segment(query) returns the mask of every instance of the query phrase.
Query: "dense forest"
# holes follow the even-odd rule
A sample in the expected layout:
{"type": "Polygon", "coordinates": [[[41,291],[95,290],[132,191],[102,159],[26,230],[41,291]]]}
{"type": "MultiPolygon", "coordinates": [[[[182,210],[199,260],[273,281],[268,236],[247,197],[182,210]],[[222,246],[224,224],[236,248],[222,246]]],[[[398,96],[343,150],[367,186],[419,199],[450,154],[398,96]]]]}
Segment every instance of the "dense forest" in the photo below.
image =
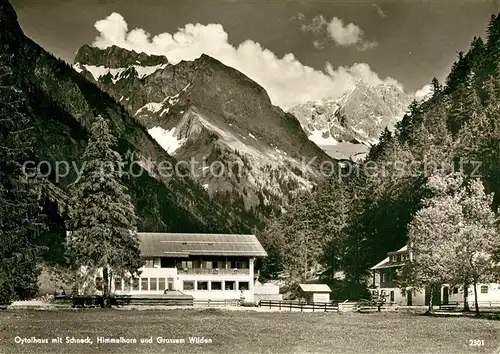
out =
{"type": "Polygon", "coordinates": [[[370,268],[385,257],[386,252],[398,249],[408,241],[408,227],[430,193],[427,187],[428,176],[458,172],[467,179],[480,178],[488,193],[494,193],[493,211],[497,210],[500,200],[500,15],[492,15],[485,41],[480,37],[474,38],[467,53],[460,52],[443,85],[435,77],[432,81],[433,94],[425,100],[412,103],[394,131],[385,130],[380,137],[380,142],[372,147],[365,161],[355,165],[347,166],[319,188],[313,197],[304,196],[286,213],[272,221],[259,237],[270,255],[263,265],[263,275],[268,278],[280,278],[292,286],[300,281],[320,280],[332,284],[335,298],[359,298],[366,295],[370,268]],[[334,275],[341,270],[346,279],[340,280],[334,275]]]}

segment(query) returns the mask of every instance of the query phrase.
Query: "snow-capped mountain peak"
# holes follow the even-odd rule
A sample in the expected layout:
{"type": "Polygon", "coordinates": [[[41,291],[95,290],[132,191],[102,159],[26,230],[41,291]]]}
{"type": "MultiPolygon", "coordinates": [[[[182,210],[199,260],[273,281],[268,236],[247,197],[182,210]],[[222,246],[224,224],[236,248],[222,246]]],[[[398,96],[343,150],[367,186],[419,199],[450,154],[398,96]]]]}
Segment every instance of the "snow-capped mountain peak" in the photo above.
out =
{"type": "Polygon", "coordinates": [[[350,158],[355,160],[364,157],[370,146],[378,141],[379,134],[386,128],[392,129],[397,121],[402,118],[408,105],[411,101],[411,96],[406,94],[398,87],[384,84],[376,85],[370,85],[360,79],[338,99],[328,98],[302,104],[293,108],[288,112],[297,117],[309,138],[322,148],[334,158],[350,158]]]}

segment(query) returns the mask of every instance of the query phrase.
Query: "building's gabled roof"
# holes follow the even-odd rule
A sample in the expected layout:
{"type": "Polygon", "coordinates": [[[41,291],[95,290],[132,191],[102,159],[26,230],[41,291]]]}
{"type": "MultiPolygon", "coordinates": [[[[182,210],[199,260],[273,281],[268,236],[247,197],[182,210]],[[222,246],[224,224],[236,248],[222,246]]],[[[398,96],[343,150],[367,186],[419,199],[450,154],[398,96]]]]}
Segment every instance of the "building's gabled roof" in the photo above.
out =
{"type": "MultiPolygon", "coordinates": [[[[382,260],[382,261],[378,263],[370,269],[372,270],[388,268],[401,265],[402,264],[391,264],[390,261],[390,257],[387,257],[382,260]]],[[[407,251],[407,245],[406,245],[394,252],[388,252],[391,253],[395,253],[407,251]]]]}
{"type": "Polygon", "coordinates": [[[388,252],[388,255],[390,255],[402,253],[407,251],[408,250],[408,246],[406,245],[396,251],[388,252]]]}
{"type": "Polygon", "coordinates": [[[222,234],[195,234],[173,233],[145,233],[139,232],[138,236],[140,243],[141,256],[146,257],[187,257],[191,255],[208,256],[235,256],[264,257],[268,255],[254,235],[222,234]]]}
{"type": "Polygon", "coordinates": [[[324,284],[299,284],[300,287],[302,291],[307,292],[331,292],[331,290],[328,285],[324,284]]]}

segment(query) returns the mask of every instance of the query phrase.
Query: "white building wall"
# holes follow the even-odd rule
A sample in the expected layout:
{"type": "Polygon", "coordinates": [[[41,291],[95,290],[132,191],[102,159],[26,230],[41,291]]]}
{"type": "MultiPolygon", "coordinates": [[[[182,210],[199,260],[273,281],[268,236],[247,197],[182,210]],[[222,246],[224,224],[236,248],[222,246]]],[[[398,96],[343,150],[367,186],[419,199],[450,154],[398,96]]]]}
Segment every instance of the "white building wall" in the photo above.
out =
{"type": "MultiPolygon", "coordinates": [[[[491,283],[487,284],[477,284],[478,300],[479,306],[489,306],[489,303],[496,303],[496,306],[500,305],[500,283],[491,283]],[[487,293],[482,293],[481,290],[482,287],[487,287],[487,293]]],[[[450,288],[449,297],[449,302],[463,302],[464,298],[464,290],[461,285],[458,289],[458,293],[454,294],[453,292],[453,288],[450,288]]],[[[475,301],[474,288],[471,284],[468,289],[468,302],[472,307],[475,301]]]]}
{"type": "Polygon", "coordinates": [[[174,268],[161,268],[159,262],[152,268],[140,268],[139,290],[134,290],[125,286],[123,278],[122,281],[122,290],[116,289],[114,279],[111,285],[112,293],[119,294],[137,295],[154,294],[163,294],[165,290],[159,290],[159,278],[165,278],[165,288],[168,288],[168,278],[173,278],[173,290],[178,290],[188,295],[192,295],[196,299],[205,300],[212,299],[210,300],[241,299],[242,295],[245,301],[254,302],[254,259],[250,259],[248,273],[246,274],[241,274],[241,270],[232,274],[231,270],[226,270],[225,274],[194,274],[196,273],[187,274],[174,268]],[[184,281],[194,281],[194,290],[188,290],[184,289],[184,281]],[[199,281],[204,281],[208,282],[208,290],[199,290],[197,285],[199,281]],[[150,278],[156,278],[156,291],[149,290],[150,278]],[[212,290],[212,282],[221,282],[222,290],[212,290]],[[226,282],[234,282],[234,290],[226,290],[226,282]],[[148,289],[142,289],[142,279],[148,278],[148,289]],[[244,285],[247,282],[247,290],[240,291],[240,285],[244,285]]]}
{"type": "Polygon", "coordinates": [[[261,284],[261,283],[257,281],[254,286],[254,299],[256,303],[260,300],[281,300],[283,299],[283,295],[279,293],[280,289],[279,286],[274,284],[270,283],[261,284]]]}
{"type": "MultiPolygon", "coordinates": [[[[400,306],[408,306],[408,296],[405,292],[404,296],[402,290],[398,287],[394,287],[392,288],[382,288],[376,289],[379,291],[379,295],[383,291],[386,296],[386,302],[389,303],[391,302],[391,296],[390,298],[391,291],[394,292],[394,299],[393,303],[400,306]]],[[[421,306],[425,305],[425,290],[412,290],[412,299],[411,306],[421,306]]]]}
{"type": "Polygon", "coordinates": [[[313,293],[313,302],[318,303],[329,303],[330,301],[330,293],[313,293]]]}

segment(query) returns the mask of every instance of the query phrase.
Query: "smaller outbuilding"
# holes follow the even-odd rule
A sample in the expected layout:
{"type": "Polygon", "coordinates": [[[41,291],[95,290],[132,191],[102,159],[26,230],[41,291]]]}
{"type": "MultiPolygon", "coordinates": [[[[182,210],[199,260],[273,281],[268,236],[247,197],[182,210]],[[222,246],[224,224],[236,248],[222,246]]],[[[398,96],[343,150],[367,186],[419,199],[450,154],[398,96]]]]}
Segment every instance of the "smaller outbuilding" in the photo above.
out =
{"type": "Polygon", "coordinates": [[[328,285],[324,284],[299,284],[301,298],[303,298],[309,303],[330,303],[330,296],[331,290],[328,285]]]}

